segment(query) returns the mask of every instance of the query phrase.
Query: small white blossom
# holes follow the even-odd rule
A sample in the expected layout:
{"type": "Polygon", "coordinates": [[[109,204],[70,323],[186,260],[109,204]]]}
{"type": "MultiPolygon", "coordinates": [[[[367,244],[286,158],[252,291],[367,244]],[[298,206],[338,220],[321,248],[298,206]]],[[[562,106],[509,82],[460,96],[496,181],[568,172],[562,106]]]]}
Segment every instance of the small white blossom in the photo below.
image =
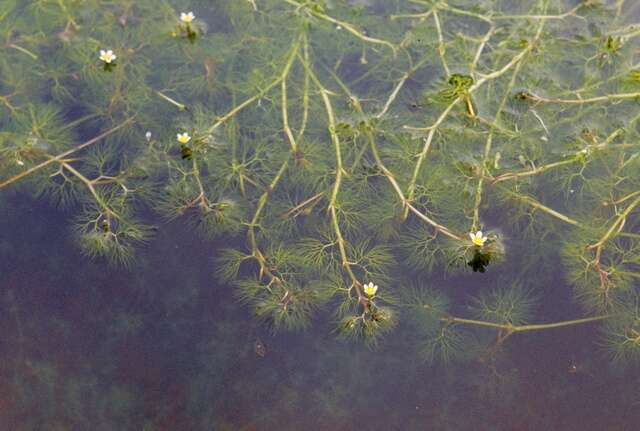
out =
{"type": "Polygon", "coordinates": [[[364,291],[367,296],[372,297],[375,295],[378,289],[378,286],[373,284],[372,282],[368,282],[370,283],[364,285],[364,291]]]}
{"type": "Polygon", "coordinates": [[[152,136],[152,133],[149,131],[148,130],[145,134],[145,137],[147,141],[150,141],[152,136]]]}
{"type": "Polygon", "coordinates": [[[478,231],[475,233],[471,232],[469,235],[474,245],[481,247],[483,246],[488,239],[488,237],[484,236],[483,235],[482,231],[478,231]]]}
{"type": "Polygon", "coordinates": [[[24,166],[24,162],[21,160],[17,159],[16,162],[19,166],[24,166]]]}
{"type": "Polygon", "coordinates": [[[185,133],[178,133],[177,136],[177,140],[182,144],[187,144],[191,139],[191,138],[187,132],[183,132],[185,133]]]}
{"type": "Polygon", "coordinates": [[[113,51],[109,49],[110,50],[100,50],[100,56],[99,58],[103,61],[108,64],[112,63],[117,57],[113,52],[113,51]]]}
{"type": "Polygon", "coordinates": [[[184,12],[180,14],[180,20],[185,23],[189,24],[190,23],[195,19],[195,15],[191,12],[185,13],[184,12]]]}

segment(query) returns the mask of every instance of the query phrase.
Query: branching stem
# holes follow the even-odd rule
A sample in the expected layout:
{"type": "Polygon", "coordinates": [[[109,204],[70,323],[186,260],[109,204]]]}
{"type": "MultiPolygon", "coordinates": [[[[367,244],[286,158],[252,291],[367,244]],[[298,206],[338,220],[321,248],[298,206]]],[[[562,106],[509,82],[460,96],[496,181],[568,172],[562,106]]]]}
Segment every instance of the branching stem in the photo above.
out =
{"type": "Polygon", "coordinates": [[[134,121],[134,117],[130,117],[119,125],[102,133],[86,142],[60,154],[50,158],[0,183],[0,188],[5,187],[39,170],[48,166],[53,163],[59,162],[74,153],[90,146],[98,142],[104,138],[114,133],[134,121]]]}

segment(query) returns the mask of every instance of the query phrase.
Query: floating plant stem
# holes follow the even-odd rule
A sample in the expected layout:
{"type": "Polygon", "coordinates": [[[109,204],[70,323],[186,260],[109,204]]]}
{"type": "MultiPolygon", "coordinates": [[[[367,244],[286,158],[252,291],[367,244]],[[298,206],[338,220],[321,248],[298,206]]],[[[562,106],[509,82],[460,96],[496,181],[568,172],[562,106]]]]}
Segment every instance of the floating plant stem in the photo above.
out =
{"type": "Polygon", "coordinates": [[[570,320],[541,324],[536,324],[514,325],[506,323],[499,323],[461,318],[450,316],[442,317],[441,320],[448,323],[454,323],[486,327],[505,330],[511,333],[525,332],[552,329],[578,325],[607,319],[611,317],[611,315],[602,315],[590,317],[570,320]]]}
{"type": "Polygon", "coordinates": [[[584,4],[580,4],[566,12],[561,14],[555,15],[543,15],[545,14],[537,15],[496,15],[491,17],[492,20],[563,20],[571,16],[577,16],[576,13],[578,10],[584,6],[584,4]]]}
{"type": "MultiPolygon", "coordinates": [[[[289,125],[288,108],[287,80],[287,77],[292,66],[293,62],[287,62],[283,71],[283,78],[281,82],[281,96],[282,114],[283,128],[288,139],[291,149],[292,154],[297,154],[297,144],[289,125]]],[[[298,49],[299,45],[296,45],[294,56],[298,54],[298,49]]]]}
{"type": "Polygon", "coordinates": [[[575,163],[583,159],[582,157],[576,156],[571,158],[564,160],[543,165],[537,167],[529,170],[517,172],[511,172],[502,174],[497,176],[492,179],[491,183],[496,184],[501,182],[524,177],[540,174],[551,169],[575,163]]]}
{"type": "Polygon", "coordinates": [[[434,8],[433,8],[429,10],[430,11],[420,13],[410,14],[401,14],[391,15],[390,18],[391,20],[406,19],[415,19],[424,20],[429,17],[434,13],[434,8]]]}
{"type": "MultiPolygon", "coordinates": [[[[418,157],[415,165],[413,169],[413,173],[410,181],[407,187],[407,192],[406,194],[408,202],[412,202],[414,198],[416,182],[425,159],[429,151],[437,129],[445,120],[453,108],[460,102],[461,98],[457,98],[452,102],[451,102],[432,125],[428,127],[429,132],[426,138],[422,138],[424,144],[421,151],[417,156],[418,157]]],[[[405,219],[408,214],[408,206],[404,214],[405,219]]],[[[416,128],[411,130],[421,130],[416,128]]]]}
{"type": "Polygon", "coordinates": [[[595,262],[599,261],[602,249],[607,241],[614,237],[623,229],[628,216],[636,207],[640,205],[640,197],[638,197],[629,204],[616,218],[604,235],[595,243],[589,246],[589,249],[595,249],[596,251],[595,262]]]}
{"type": "Polygon", "coordinates": [[[18,110],[18,108],[12,104],[9,100],[11,96],[0,96],[0,102],[6,106],[10,111],[13,116],[18,110]]]}
{"type": "Polygon", "coordinates": [[[180,111],[184,111],[187,107],[185,105],[168,96],[162,92],[160,91],[156,91],[156,94],[173,105],[177,107],[180,111]]]}
{"type": "MultiPolygon", "coordinates": [[[[482,162],[479,169],[481,170],[476,189],[471,230],[473,232],[480,228],[479,211],[482,198],[483,189],[485,176],[487,175],[487,166],[489,158],[490,158],[494,134],[494,130],[492,126],[489,130],[486,141],[482,162]]],[[[502,112],[510,98],[511,92],[513,88],[524,61],[520,61],[515,67],[510,81],[505,91],[505,93],[497,109],[493,122],[497,124],[501,122],[502,112]]]]}
{"type": "MultiPolygon", "coordinates": [[[[422,151],[418,154],[418,158],[416,162],[410,182],[407,188],[407,201],[412,202],[414,198],[416,182],[425,159],[428,153],[437,129],[445,120],[451,111],[461,99],[457,98],[450,103],[431,126],[422,129],[418,128],[411,128],[411,130],[428,130],[429,132],[426,138],[424,138],[424,145],[422,151]]],[[[519,63],[531,50],[542,33],[545,21],[541,21],[533,39],[521,52],[516,55],[504,66],[500,69],[489,74],[479,74],[483,77],[468,90],[469,94],[475,91],[488,81],[495,79],[501,76],[511,68],[519,63]]],[[[408,211],[408,207],[403,216],[406,218],[408,211]]]]}
{"type": "Polygon", "coordinates": [[[418,70],[426,63],[430,60],[429,56],[424,56],[421,60],[414,65],[406,72],[403,75],[398,81],[386,101],[382,109],[375,117],[378,118],[382,118],[387,112],[393,103],[396,99],[399,93],[408,79],[418,70]]]}
{"type": "Polygon", "coordinates": [[[134,121],[133,116],[113,128],[104,132],[80,145],[62,153],[54,157],[48,159],[0,183],[0,189],[31,174],[53,163],[59,162],[76,152],[95,144],[104,138],[114,133],[124,127],[128,125],[134,121]]]}
{"type": "Polygon", "coordinates": [[[439,232],[453,239],[460,241],[465,241],[465,238],[461,235],[454,232],[447,227],[435,221],[417,209],[406,199],[402,190],[391,172],[387,169],[379,155],[373,134],[370,132],[366,132],[369,140],[372,153],[379,168],[380,168],[402,202],[404,207],[411,211],[419,218],[434,228],[439,232]]]}
{"type": "Polygon", "coordinates": [[[59,160],[61,166],[69,171],[83,183],[88,189],[96,202],[105,213],[108,217],[112,216],[118,219],[122,219],[120,215],[112,209],[98,193],[96,190],[94,181],[90,180],[81,173],[66,161],[64,160],[59,160]]]}
{"type": "Polygon", "coordinates": [[[445,54],[446,51],[444,39],[440,22],[437,11],[436,9],[433,9],[433,16],[436,27],[438,38],[438,51],[441,61],[442,65],[447,76],[451,75],[449,68],[446,61],[445,54]]]}
{"type": "Polygon", "coordinates": [[[387,41],[367,36],[357,29],[354,26],[347,22],[336,19],[313,8],[307,7],[304,3],[300,3],[295,0],[285,0],[283,1],[289,4],[294,5],[298,8],[302,8],[305,7],[310,14],[316,17],[341,27],[356,37],[366,42],[386,46],[391,49],[395,56],[397,49],[395,45],[387,41]]]}
{"type": "Polygon", "coordinates": [[[538,96],[528,92],[523,92],[518,94],[522,99],[531,101],[535,103],[554,104],[564,104],[579,105],[603,102],[612,102],[621,100],[640,99],[640,92],[612,94],[587,98],[566,99],[554,98],[549,98],[538,96]]]}
{"type": "Polygon", "coordinates": [[[37,61],[39,57],[35,54],[28,50],[27,49],[15,44],[11,43],[7,45],[9,46],[8,47],[15,49],[31,57],[32,59],[37,61]]]}
{"type": "Polygon", "coordinates": [[[321,83],[311,68],[310,64],[304,62],[304,65],[308,72],[311,79],[317,87],[323,101],[327,117],[330,137],[335,150],[336,170],[335,178],[328,204],[328,208],[342,261],[342,266],[350,278],[352,287],[356,290],[359,302],[366,307],[367,301],[362,289],[362,284],[355,275],[351,267],[352,265],[348,257],[344,238],[341,230],[337,212],[337,197],[341,186],[344,170],[342,159],[341,145],[340,140],[336,131],[336,124],[333,106],[329,98],[330,93],[321,83]]]}
{"type": "Polygon", "coordinates": [[[253,251],[257,250],[257,244],[255,232],[255,228],[258,224],[260,216],[268,200],[269,196],[274,190],[286,171],[288,164],[288,159],[281,164],[280,168],[265,191],[260,197],[253,216],[249,225],[248,234],[250,241],[251,247],[253,251]]]}
{"type": "Polygon", "coordinates": [[[267,93],[285,79],[289,71],[291,65],[295,59],[299,49],[300,37],[298,37],[291,50],[284,67],[283,70],[279,76],[268,84],[256,94],[238,105],[221,117],[206,131],[207,134],[211,134],[220,126],[236,114],[248,106],[262,98],[267,93]]]}
{"type": "MultiPolygon", "coordinates": [[[[300,141],[305,133],[307,125],[309,113],[309,94],[310,80],[308,71],[306,67],[303,67],[303,74],[304,78],[303,82],[302,99],[302,118],[297,137],[297,140],[300,141]]],[[[303,32],[302,38],[303,48],[303,60],[304,64],[308,64],[309,60],[308,37],[307,32],[303,32]]]]}
{"type": "Polygon", "coordinates": [[[283,219],[295,218],[299,214],[307,207],[315,205],[325,194],[324,192],[321,192],[305,200],[281,215],[280,218],[283,219]]]}
{"type": "Polygon", "coordinates": [[[571,225],[580,227],[583,224],[579,222],[570,217],[563,214],[549,207],[542,204],[535,199],[530,196],[515,192],[507,191],[507,194],[518,200],[520,200],[535,208],[560,220],[571,225]]]}
{"type": "MultiPolygon", "coordinates": [[[[461,235],[457,234],[450,229],[443,225],[438,223],[415,208],[405,196],[400,186],[396,180],[392,172],[387,169],[379,155],[373,131],[365,126],[364,133],[368,141],[368,146],[372,152],[376,163],[392,186],[402,203],[403,208],[411,211],[422,220],[433,227],[439,232],[453,239],[463,241],[466,239],[461,235]]],[[[348,96],[356,111],[363,116],[365,115],[359,100],[339,77],[330,71],[336,81],[348,96]]]]}
{"type": "Polygon", "coordinates": [[[492,22],[489,29],[482,38],[479,44],[475,55],[472,63],[470,67],[470,73],[473,75],[477,67],[479,61],[486,45],[490,39],[493,35],[496,29],[495,25],[492,22]]]}

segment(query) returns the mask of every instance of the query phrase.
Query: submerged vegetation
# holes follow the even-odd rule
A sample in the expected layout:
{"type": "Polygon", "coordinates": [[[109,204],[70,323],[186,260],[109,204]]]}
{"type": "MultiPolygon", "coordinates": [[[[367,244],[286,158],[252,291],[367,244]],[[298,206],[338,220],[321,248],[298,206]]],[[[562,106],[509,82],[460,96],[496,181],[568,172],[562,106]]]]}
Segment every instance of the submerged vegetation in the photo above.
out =
{"type": "Polygon", "coordinates": [[[0,188],[45,196],[69,212],[69,229],[88,258],[135,270],[135,251],[149,242],[162,224],[150,225],[150,211],[198,230],[205,237],[224,237],[231,246],[215,256],[217,276],[233,285],[238,298],[274,329],[306,329],[315,315],[330,316],[342,337],[361,339],[373,346],[404,320],[415,326],[424,358],[446,361],[469,356],[470,346],[482,356],[496,351],[511,334],[593,323],[602,325],[602,344],[615,360],[627,363],[640,360],[640,223],[640,109],[639,26],[630,18],[640,13],[632,2],[569,1],[485,2],[401,0],[350,2],[310,0],[244,0],[194,1],[183,11],[164,1],[7,1],[0,6],[0,112],[0,188]],[[557,321],[545,323],[538,316],[559,295],[573,296],[576,306],[557,321]],[[475,285],[478,294],[465,299],[442,287],[442,277],[453,277],[475,285]],[[573,292],[558,292],[567,282],[573,292]]]}

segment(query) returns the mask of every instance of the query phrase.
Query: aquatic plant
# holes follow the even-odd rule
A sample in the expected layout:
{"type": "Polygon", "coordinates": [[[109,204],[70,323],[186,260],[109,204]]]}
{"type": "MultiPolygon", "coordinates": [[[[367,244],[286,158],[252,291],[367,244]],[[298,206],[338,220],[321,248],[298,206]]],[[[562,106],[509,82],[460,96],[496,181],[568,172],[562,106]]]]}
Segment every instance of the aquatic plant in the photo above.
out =
{"type": "Polygon", "coordinates": [[[306,329],[317,309],[334,317],[339,334],[374,345],[405,318],[415,323],[426,359],[448,361],[466,353],[479,341],[488,352],[514,334],[606,320],[601,339],[616,359],[638,359],[637,312],[640,242],[637,217],[640,210],[638,68],[635,59],[640,31],[626,19],[624,2],[609,6],[592,1],[462,2],[415,0],[373,1],[366,6],[350,2],[287,0],[193,2],[187,12],[165,1],[5,1],[0,8],[0,30],[5,42],[0,48],[0,188],[47,196],[73,213],[70,230],[85,254],[103,263],[133,267],[135,249],[148,242],[159,225],[150,225],[148,210],[198,229],[205,237],[224,236],[230,246],[217,255],[217,274],[234,286],[238,298],[275,329],[306,329]],[[571,284],[577,307],[556,323],[532,323],[547,316],[532,304],[554,300],[541,282],[546,277],[562,288],[561,276],[571,284]],[[477,286],[469,315],[438,286],[438,279],[452,273],[461,274],[477,286]],[[496,334],[492,341],[478,336],[488,329],[496,334]],[[498,285],[486,281],[492,274],[501,274],[498,285]]]}

